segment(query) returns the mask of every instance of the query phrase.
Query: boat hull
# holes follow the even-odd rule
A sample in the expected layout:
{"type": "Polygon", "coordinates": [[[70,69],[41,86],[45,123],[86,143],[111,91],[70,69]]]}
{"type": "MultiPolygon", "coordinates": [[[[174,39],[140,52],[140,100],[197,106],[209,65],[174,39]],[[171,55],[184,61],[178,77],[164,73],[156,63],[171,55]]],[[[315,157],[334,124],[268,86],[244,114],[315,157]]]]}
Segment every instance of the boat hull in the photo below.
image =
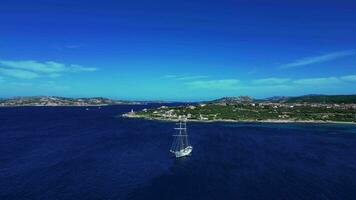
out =
{"type": "Polygon", "coordinates": [[[191,154],[193,147],[191,146],[189,146],[179,151],[171,152],[174,153],[176,158],[187,156],[191,154]]]}

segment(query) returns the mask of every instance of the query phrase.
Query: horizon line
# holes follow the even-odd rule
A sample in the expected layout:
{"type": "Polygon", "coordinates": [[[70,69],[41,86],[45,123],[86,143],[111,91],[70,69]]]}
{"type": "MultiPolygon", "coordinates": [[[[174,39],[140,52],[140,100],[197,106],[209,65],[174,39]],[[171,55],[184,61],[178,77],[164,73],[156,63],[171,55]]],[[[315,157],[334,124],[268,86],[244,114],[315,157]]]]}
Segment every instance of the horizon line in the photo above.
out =
{"type": "Polygon", "coordinates": [[[252,96],[246,95],[227,96],[223,96],[215,98],[206,99],[188,100],[168,100],[160,99],[152,100],[154,99],[146,100],[140,99],[142,100],[140,100],[132,98],[133,99],[123,98],[115,98],[104,96],[85,96],[79,97],[69,96],[49,95],[30,95],[18,96],[0,97],[0,99],[9,99],[27,97],[50,97],[71,98],[75,99],[88,98],[104,98],[112,100],[120,101],[145,102],[160,102],[158,101],[165,102],[188,102],[186,103],[192,102],[196,102],[209,101],[218,99],[226,97],[243,97],[241,96],[249,97],[253,99],[265,99],[275,97],[292,97],[313,96],[339,96],[356,95],[356,93],[352,93],[348,94],[347,93],[337,94],[312,94],[308,93],[310,94],[296,95],[277,95],[260,98],[256,98],[252,96]]]}

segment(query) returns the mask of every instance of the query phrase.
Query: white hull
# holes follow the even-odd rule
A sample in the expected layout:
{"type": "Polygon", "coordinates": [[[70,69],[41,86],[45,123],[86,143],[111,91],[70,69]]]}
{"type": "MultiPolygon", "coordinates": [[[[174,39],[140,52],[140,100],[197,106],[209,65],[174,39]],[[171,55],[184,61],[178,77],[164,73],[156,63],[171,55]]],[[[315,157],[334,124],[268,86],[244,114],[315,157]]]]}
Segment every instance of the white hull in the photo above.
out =
{"type": "Polygon", "coordinates": [[[175,154],[175,157],[182,157],[190,155],[190,152],[191,154],[193,147],[191,146],[190,146],[186,147],[186,148],[179,151],[170,151],[175,154]]]}

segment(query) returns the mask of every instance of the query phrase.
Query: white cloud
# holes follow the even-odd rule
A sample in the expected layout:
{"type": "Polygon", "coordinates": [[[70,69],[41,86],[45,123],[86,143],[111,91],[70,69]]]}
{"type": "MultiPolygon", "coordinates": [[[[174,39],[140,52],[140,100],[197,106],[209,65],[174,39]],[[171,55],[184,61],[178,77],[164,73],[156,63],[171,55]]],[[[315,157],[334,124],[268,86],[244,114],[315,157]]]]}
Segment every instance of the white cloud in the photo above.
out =
{"type": "Polygon", "coordinates": [[[350,75],[346,76],[342,76],[341,79],[347,81],[356,81],[356,75],[350,75]]]}
{"type": "Polygon", "coordinates": [[[38,78],[39,76],[38,74],[30,71],[15,69],[8,69],[0,68],[0,73],[2,74],[16,78],[25,79],[29,79],[38,78]]]}
{"type": "Polygon", "coordinates": [[[185,89],[195,90],[191,95],[200,94],[206,94],[206,91],[211,91],[208,95],[212,95],[216,97],[223,96],[248,95],[259,97],[267,97],[264,95],[272,96],[277,95],[288,95],[322,93],[339,93],[342,91],[349,94],[356,82],[347,81],[343,79],[354,80],[352,76],[332,76],[330,77],[314,77],[297,79],[288,77],[282,78],[268,77],[260,79],[241,81],[238,79],[215,79],[187,81],[184,81],[182,87],[185,89]]]}
{"type": "Polygon", "coordinates": [[[201,79],[208,78],[208,76],[201,75],[198,75],[194,76],[190,76],[180,77],[175,80],[190,80],[201,79]]]}
{"type": "Polygon", "coordinates": [[[223,79],[219,80],[214,80],[198,81],[194,81],[186,83],[189,87],[196,89],[213,89],[230,90],[237,89],[237,88],[239,85],[240,81],[236,79],[223,79]]]}
{"type": "Polygon", "coordinates": [[[78,65],[71,64],[69,65],[52,61],[41,62],[33,60],[22,60],[18,61],[4,60],[0,60],[0,66],[2,69],[0,73],[10,76],[18,78],[23,78],[28,79],[35,78],[43,76],[52,77],[57,77],[64,73],[77,72],[89,72],[96,71],[96,68],[89,67],[85,67],[78,65]]]}
{"type": "Polygon", "coordinates": [[[166,74],[168,75],[164,75],[163,78],[176,78],[180,76],[178,75],[166,74]]]}
{"type": "Polygon", "coordinates": [[[163,77],[165,78],[177,80],[183,81],[186,80],[194,80],[208,78],[208,76],[204,75],[174,75],[170,74],[172,75],[164,75],[163,77]]]}
{"type": "Polygon", "coordinates": [[[341,82],[339,78],[335,77],[327,77],[323,78],[313,78],[301,79],[293,81],[293,83],[297,84],[306,85],[315,85],[313,86],[328,85],[337,84],[341,82]]]}
{"type": "Polygon", "coordinates": [[[282,84],[286,83],[290,81],[290,79],[286,78],[277,78],[272,77],[272,78],[256,79],[251,82],[254,84],[269,85],[273,85],[282,84]]]}
{"type": "Polygon", "coordinates": [[[342,51],[330,53],[318,56],[310,57],[303,58],[292,62],[281,66],[281,68],[292,68],[299,67],[312,64],[324,62],[334,60],[340,58],[349,56],[356,55],[356,50],[351,50],[347,51],[342,51]]]}
{"type": "Polygon", "coordinates": [[[0,65],[5,67],[12,68],[27,70],[35,72],[47,73],[60,72],[65,71],[66,69],[65,65],[63,64],[50,61],[42,63],[35,61],[31,60],[25,61],[14,61],[0,60],[0,65]]]}
{"type": "Polygon", "coordinates": [[[356,81],[356,75],[349,75],[351,76],[333,77],[320,77],[300,79],[280,78],[275,78],[273,77],[269,78],[257,79],[249,81],[243,82],[237,79],[229,79],[207,80],[201,80],[191,81],[185,82],[185,85],[192,89],[209,89],[232,90],[249,91],[272,90],[276,90],[277,87],[284,90],[289,89],[298,88],[302,89],[305,88],[322,87],[339,86],[337,87],[345,86],[346,81],[356,81]]]}
{"type": "Polygon", "coordinates": [[[97,71],[97,68],[89,67],[85,67],[78,65],[71,65],[68,67],[68,71],[75,72],[88,72],[97,71]]]}

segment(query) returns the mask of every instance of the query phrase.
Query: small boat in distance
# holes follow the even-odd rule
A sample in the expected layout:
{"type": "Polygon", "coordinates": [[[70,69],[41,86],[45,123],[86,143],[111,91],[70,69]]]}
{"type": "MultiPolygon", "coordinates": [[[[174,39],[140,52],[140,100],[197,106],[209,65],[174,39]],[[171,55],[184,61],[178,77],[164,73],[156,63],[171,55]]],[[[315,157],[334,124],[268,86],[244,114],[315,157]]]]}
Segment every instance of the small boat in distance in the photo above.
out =
{"type": "Polygon", "coordinates": [[[176,124],[180,126],[174,129],[177,130],[177,133],[173,135],[174,139],[171,147],[170,152],[174,154],[176,158],[181,157],[188,156],[192,152],[193,148],[189,143],[188,138],[186,123],[186,118],[181,118],[180,116],[179,121],[180,122],[176,124]]]}

